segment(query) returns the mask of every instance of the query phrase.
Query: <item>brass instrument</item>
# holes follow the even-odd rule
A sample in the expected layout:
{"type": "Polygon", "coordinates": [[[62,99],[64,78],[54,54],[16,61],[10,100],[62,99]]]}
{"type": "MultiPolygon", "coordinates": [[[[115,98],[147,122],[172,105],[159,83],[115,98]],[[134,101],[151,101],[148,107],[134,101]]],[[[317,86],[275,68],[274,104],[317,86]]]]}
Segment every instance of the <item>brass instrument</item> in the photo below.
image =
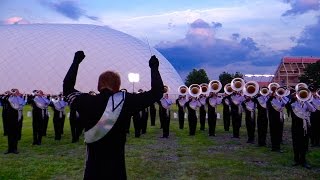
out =
{"type": "Polygon", "coordinates": [[[216,80],[213,80],[209,82],[209,92],[212,92],[217,93],[222,89],[222,85],[220,81],[216,80]]]}
{"type": "Polygon", "coordinates": [[[250,81],[248,82],[244,85],[243,92],[244,95],[252,97],[256,95],[257,93],[258,95],[259,89],[259,84],[255,81],[250,81]]]}
{"type": "Polygon", "coordinates": [[[179,86],[178,91],[180,95],[186,95],[188,92],[188,87],[184,85],[180,85],[182,86],[179,86]]]}
{"type": "Polygon", "coordinates": [[[168,93],[169,91],[169,87],[166,85],[164,85],[164,92],[162,93],[168,93]]]}
{"type": "Polygon", "coordinates": [[[224,88],[224,92],[228,95],[232,94],[233,92],[233,90],[231,86],[231,83],[229,83],[225,85],[224,88]]]}
{"type": "Polygon", "coordinates": [[[201,90],[201,94],[208,94],[209,90],[208,85],[209,84],[204,83],[200,84],[201,90]]]}
{"type": "Polygon", "coordinates": [[[241,78],[234,78],[231,82],[231,88],[235,91],[239,91],[243,90],[245,83],[243,79],[241,78]]]}
{"type": "Polygon", "coordinates": [[[262,87],[260,90],[260,94],[263,96],[267,96],[270,92],[268,88],[269,87],[262,87]]]}
{"type": "Polygon", "coordinates": [[[189,86],[189,94],[193,97],[198,97],[202,92],[201,93],[201,89],[200,85],[196,84],[193,84],[189,86]]]}
{"type": "Polygon", "coordinates": [[[309,89],[305,88],[301,87],[303,88],[298,88],[300,89],[296,92],[296,96],[298,100],[303,101],[309,101],[311,99],[312,95],[311,91],[309,89]]]}
{"type": "Polygon", "coordinates": [[[277,90],[275,92],[277,96],[282,97],[286,96],[286,89],[284,87],[281,87],[277,88],[277,90]]]}
{"type": "Polygon", "coordinates": [[[300,88],[304,88],[308,89],[308,86],[304,83],[298,83],[295,87],[295,91],[298,92],[300,88]]]}
{"type": "Polygon", "coordinates": [[[272,82],[274,83],[270,83],[268,86],[268,88],[270,92],[271,93],[275,92],[280,86],[278,83],[272,82]]]}

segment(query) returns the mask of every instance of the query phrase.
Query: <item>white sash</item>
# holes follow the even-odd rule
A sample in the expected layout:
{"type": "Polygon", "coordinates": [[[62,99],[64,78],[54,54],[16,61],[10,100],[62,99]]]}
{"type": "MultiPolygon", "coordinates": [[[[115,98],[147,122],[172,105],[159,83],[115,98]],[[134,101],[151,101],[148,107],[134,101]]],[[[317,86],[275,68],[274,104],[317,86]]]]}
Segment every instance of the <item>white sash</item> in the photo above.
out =
{"type": "Polygon", "coordinates": [[[185,98],[181,98],[183,99],[179,99],[178,102],[181,107],[185,107],[184,106],[187,101],[185,98]]]}
{"type": "Polygon", "coordinates": [[[266,97],[262,96],[258,97],[257,99],[260,105],[264,108],[268,107],[266,105],[266,97]]]}
{"type": "Polygon", "coordinates": [[[18,111],[18,121],[20,121],[22,117],[22,113],[23,107],[25,104],[24,99],[18,96],[10,96],[8,99],[9,102],[12,108],[18,111]]]}
{"type": "Polygon", "coordinates": [[[98,121],[96,125],[84,133],[85,142],[88,143],[92,143],[97,141],[104,137],[112,128],[113,126],[116,122],[117,121],[122,109],[124,103],[125,97],[125,92],[119,92],[115,94],[111,96],[110,96],[105,110],[99,121],[98,121]]]}

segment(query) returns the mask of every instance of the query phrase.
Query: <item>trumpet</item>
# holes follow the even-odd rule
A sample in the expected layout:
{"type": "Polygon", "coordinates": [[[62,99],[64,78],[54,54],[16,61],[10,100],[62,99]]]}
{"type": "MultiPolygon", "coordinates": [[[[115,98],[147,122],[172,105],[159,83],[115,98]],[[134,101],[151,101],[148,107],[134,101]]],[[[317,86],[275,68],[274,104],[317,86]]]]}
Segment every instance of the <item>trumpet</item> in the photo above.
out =
{"type": "Polygon", "coordinates": [[[229,83],[225,85],[224,88],[224,92],[228,95],[232,94],[233,92],[233,90],[231,86],[231,83],[229,83]]]}
{"type": "Polygon", "coordinates": [[[179,86],[178,91],[180,95],[186,95],[188,92],[188,87],[184,85],[180,85],[182,86],[179,86]]]}
{"type": "Polygon", "coordinates": [[[234,78],[231,82],[231,88],[235,91],[241,91],[244,87],[245,83],[243,79],[241,78],[234,78]]]}
{"type": "Polygon", "coordinates": [[[304,83],[298,83],[295,87],[295,91],[298,92],[300,88],[304,88],[308,89],[308,86],[304,83]]]}
{"type": "Polygon", "coordinates": [[[251,81],[247,82],[244,86],[243,93],[244,95],[252,97],[256,95],[259,91],[259,84],[255,81],[251,81]]]}
{"type": "Polygon", "coordinates": [[[162,93],[168,93],[169,91],[169,87],[166,85],[164,85],[164,92],[162,93]]]}
{"type": "Polygon", "coordinates": [[[299,89],[296,93],[296,95],[297,99],[304,102],[304,101],[308,101],[312,98],[312,94],[310,90],[306,88],[299,88],[299,89]]]}
{"type": "Polygon", "coordinates": [[[284,87],[281,87],[277,88],[277,90],[275,92],[277,96],[282,97],[286,96],[286,89],[284,87]]]}
{"type": "Polygon", "coordinates": [[[210,90],[208,91],[212,92],[217,93],[222,89],[222,85],[220,81],[216,80],[213,80],[209,82],[209,88],[210,90]]]}
{"type": "Polygon", "coordinates": [[[190,84],[188,91],[189,89],[189,94],[193,97],[198,97],[202,92],[201,93],[201,89],[200,85],[196,84],[192,84],[191,86],[190,84]]]}
{"type": "Polygon", "coordinates": [[[276,91],[280,86],[279,84],[274,82],[275,83],[270,83],[268,86],[269,91],[271,91],[271,93],[276,91]]]}
{"type": "Polygon", "coordinates": [[[209,89],[208,88],[208,84],[204,83],[203,83],[200,85],[201,89],[201,94],[207,94],[209,89]]]}
{"type": "Polygon", "coordinates": [[[260,90],[260,94],[263,96],[267,96],[270,92],[268,88],[269,87],[262,87],[260,90]]]}

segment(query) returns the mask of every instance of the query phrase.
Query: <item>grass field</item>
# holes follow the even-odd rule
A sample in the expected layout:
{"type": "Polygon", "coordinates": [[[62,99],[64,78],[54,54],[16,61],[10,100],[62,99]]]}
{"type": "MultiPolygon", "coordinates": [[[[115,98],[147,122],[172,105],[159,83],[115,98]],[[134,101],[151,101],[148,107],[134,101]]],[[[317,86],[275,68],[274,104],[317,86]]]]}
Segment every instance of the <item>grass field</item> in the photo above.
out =
{"type": "MultiPolygon", "coordinates": [[[[178,122],[175,118],[171,120],[170,129],[170,135],[169,139],[161,139],[162,131],[159,127],[159,119],[155,127],[148,126],[147,133],[139,138],[134,138],[134,132],[132,126],[126,145],[126,163],[128,179],[148,179],[152,180],[157,179],[320,179],[320,148],[310,148],[307,158],[313,168],[310,171],[301,167],[292,167],[293,157],[290,127],[290,120],[286,121],[284,136],[284,144],[282,148],[285,152],[281,154],[275,152],[271,152],[269,147],[259,147],[247,143],[246,129],[243,120],[241,130],[241,139],[231,139],[232,132],[224,132],[221,118],[218,122],[217,126],[216,137],[208,137],[207,131],[201,131],[197,130],[196,136],[192,137],[188,136],[188,124],[186,119],[185,124],[185,129],[182,130],[178,129],[178,122]]],[[[32,131],[31,118],[27,116],[27,111],[31,110],[29,106],[24,107],[24,122],[22,135],[22,139],[18,145],[19,155],[12,154],[3,155],[7,148],[7,138],[3,136],[2,121],[0,125],[0,179],[82,179],[85,153],[85,147],[82,137],[79,143],[71,143],[71,134],[69,126],[69,120],[66,118],[64,133],[61,141],[55,141],[52,121],[52,117],[50,118],[47,136],[43,138],[43,144],[40,146],[32,146],[32,131]]],[[[268,136],[268,145],[270,145],[270,141],[268,136]]],[[[219,107],[219,112],[221,112],[221,107],[219,107]]],[[[199,122],[197,128],[199,130],[199,122]]]]}

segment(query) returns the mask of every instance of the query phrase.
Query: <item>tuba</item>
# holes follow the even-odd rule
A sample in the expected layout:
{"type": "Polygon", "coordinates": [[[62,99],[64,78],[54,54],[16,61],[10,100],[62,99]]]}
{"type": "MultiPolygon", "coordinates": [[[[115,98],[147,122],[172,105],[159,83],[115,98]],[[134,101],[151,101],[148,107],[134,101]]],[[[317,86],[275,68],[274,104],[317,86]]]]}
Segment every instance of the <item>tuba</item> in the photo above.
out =
{"type": "Polygon", "coordinates": [[[283,87],[278,87],[275,92],[277,96],[282,97],[286,96],[287,92],[287,90],[283,87]]]}
{"type": "Polygon", "coordinates": [[[251,81],[247,82],[244,86],[243,93],[244,95],[252,97],[256,95],[257,93],[258,95],[259,89],[259,84],[255,81],[251,81]]]}
{"type": "Polygon", "coordinates": [[[268,86],[268,88],[270,92],[271,93],[275,92],[280,86],[278,83],[272,82],[274,83],[270,83],[268,86]]]}
{"type": "Polygon", "coordinates": [[[209,84],[203,83],[200,85],[201,89],[201,94],[208,94],[209,90],[208,85],[209,84]]]}
{"type": "Polygon", "coordinates": [[[269,87],[262,87],[260,90],[260,94],[263,96],[267,96],[270,92],[268,88],[269,87]]]}
{"type": "Polygon", "coordinates": [[[209,82],[209,88],[210,92],[218,93],[222,88],[222,85],[220,81],[216,80],[213,80],[209,82]]]}
{"type": "Polygon", "coordinates": [[[233,90],[231,86],[231,83],[229,83],[225,85],[224,88],[224,92],[228,95],[232,94],[233,92],[233,90]]]}
{"type": "Polygon", "coordinates": [[[189,94],[193,97],[198,97],[202,92],[201,93],[201,89],[200,85],[196,84],[192,84],[191,86],[190,84],[188,91],[189,89],[189,94]]]}
{"type": "Polygon", "coordinates": [[[164,85],[164,89],[163,93],[168,93],[169,91],[169,87],[166,85],[164,85]]]}
{"type": "Polygon", "coordinates": [[[180,85],[182,86],[179,86],[178,91],[180,95],[186,95],[188,92],[188,87],[184,85],[180,85]]]}
{"type": "Polygon", "coordinates": [[[305,101],[309,101],[311,99],[312,95],[311,91],[309,89],[305,88],[299,88],[299,89],[296,93],[296,95],[297,99],[304,102],[305,101]]]}
{"type": "Polygon", "coordinates": [[[234,78],[231,82],[231,88],[235,91],[239,91],[243,90],[245,83],[243,79],[241,78],[234,78]]]}
{"type": "Polygon", "coordinates": [[[308,89],[308,88],[307,84],[303,83],[298,83],[295,87],[295,91],[298,92],[300,88],[304,88],[308,89]]]}

